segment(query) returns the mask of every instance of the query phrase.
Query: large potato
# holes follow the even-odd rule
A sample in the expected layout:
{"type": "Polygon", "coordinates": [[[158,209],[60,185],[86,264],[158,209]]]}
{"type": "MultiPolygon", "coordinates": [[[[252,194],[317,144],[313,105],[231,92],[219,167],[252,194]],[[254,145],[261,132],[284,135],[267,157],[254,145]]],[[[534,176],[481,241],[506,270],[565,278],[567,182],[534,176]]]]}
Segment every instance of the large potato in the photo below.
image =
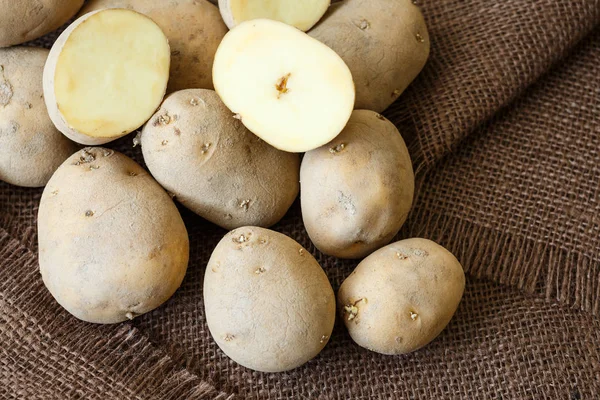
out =
{"type": "Polygon", "coordinates": [[[127,8],[145,14],[154,20],[162,29],[168,38],[171,49],[171,61],[170,78],[167,91],[172,92],[178,90],[193,88],[201,88],[212,89],[212,66],[217,48],[222,39],[227,32],[227,27],[223,22],[217,7],[204,0],[91,0],[85,5],[80,14],[86,13],[105,8],[127,8]]]}
{"type": "Polygon", "coordinates": [[[338,308],[352,339],[361,346],[373,351],[385,354],[404,354],[418,349],[426,345],[436,338],[448,324],[455,312],[463,295],[465,284],[465,278],[462,266],[450,252],[430,240],[416,238],[399,241],[384,247],[363,260],[341,286],[338,293],[338,308]]]}
{"type": "Polygon", "coordinates": [[[422,13],[412,0],[382,0],[366,2],[362,0],[346,0],[332,5],[321,21],[308,34],[323,42],[339,54],[351,70],[356,86],[356,108],[381,112],[394,102],[424,67],[429,54],[430,45],[428,32],[422,13]]]}
{"type": "Polygon", "coordinates": [[[204,283],[204,299],[207,323],[214,340],[227,355],[239,364],[258,371],[277,372],[288,370],[302,365],[317,355],[327,343],[333,329],[335,317],[335,296],[326,275],[312,255],[291,238],[270,230],[254,227],[243,227],[228,233],[217,245],[206,268],[204,283]]]}
{"type": "Polygon", "coordinates": [[[354,107],[355,90],[350,71],[341,58],[331,49],[297,29],[282,22],[264,19],[257,19],[240,23],[225,36],[217,51],[213,68],[213,79],[216,91],[225,104],[249,130],[276,148],[290,152],[305,152],[325,144],[338,135],[346,124],[354,107]]]}
{"type": "Polygon", "coordinates": [[[42,73],[49,50],[27,47],[14,47],[16,48],[0,49],[0,180],[16,185],[30,187],[43,187],[63,161],[77,150],[77,146],[60,133],[54,126],[48,115],[43,99],[42,80],[42,73]]]}
{"type": "Polygon", "coordinates": [[[40,37],[56,29],[68,21],[80,8],[85,0],[0,0],[0,48],[23,43],[40,37]]]}
{"type": "Polygon", "coordinates": [[[167,300],[181,284],[186,271],[189,254],[189,244],[186,229],[177,209],[169,196],[144,169],[126,156],[104,148],[86,148],[71,156],[54,174],[43,192],[38,215],[39,261],[43,281],[58,303],[77,318],[94,323],[114,323],[130,319],[154,309],[167,300]]]}
{"type": "Polygon", "coordinates": [[[227,229],[231,229],[246,225],[271,226],[282,218],[298,195],[299,187],[299,156],[275,149],[248,131],[225,106],[213,90],[191,89],[172,93],[142,130],[141,143],[145,161],[152,174],[162,186],[175,195],[179,202],[201,216],[227,229]]]}
{"type": "Polygon", "coordinates": [[[401,136],[393,124],[377,113],[365,110],[355,110],[348,124],[341,134],[328,144],[305,154],[301,167],[301,203],[303,220],[307,231],[315,246],[324,253],[342,258],[360,258],[388,243],[397,233],[405,221],[412,205],[414,189],[414,176],[409,153],[401,136]]]}
{"type": "Polygon", "coordinates": [[[81,144],[92,145],[104,144],[130,133],[143,125],[158,108],[164,97],[169,76],[170,54],[168,40],[160,28],[148,17],[133,11],[122,9],[108,9],[89,13],[76,20],[61,34],[51,49],[43,74],[44,97],[50,117],[57,128],[69,138],[81,144]]]}

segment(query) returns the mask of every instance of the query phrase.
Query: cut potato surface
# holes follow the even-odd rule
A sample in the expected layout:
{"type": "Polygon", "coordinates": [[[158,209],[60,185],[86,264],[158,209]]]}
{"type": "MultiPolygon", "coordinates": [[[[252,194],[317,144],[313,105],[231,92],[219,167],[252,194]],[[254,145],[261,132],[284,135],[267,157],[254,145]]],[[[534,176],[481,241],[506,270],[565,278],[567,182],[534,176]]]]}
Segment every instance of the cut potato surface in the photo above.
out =
{"type": "Polygon", "coordinates": [[[242,22],[255,19],[264,18],[280,21],[293,26],[303,31],[307,31],[318,22],[327,10],[330,4],[330,0],[223,0],[219,0],[219,6],[223,19],[228,27],[231,28],[242,22]]]}
{"type": "Polygon", "coordinates": [[[217,51],[213,68],[213,81],[217,92],[225,104],[248,129],[274,147],[291,152],[306,152],[327,143],[339,134],[346,124],[354,107],[355,90],[350,71],[341,58],[331,49],[298,30],[281,22],[263,19],[259,19],[241,23],[227,34],[217,51]]]}
{"type": "Polygon", "coordinates": [[[165,93],[169,75],[170,53],[167,39],[159,27],[150,18],[133,11],[121,9],[110,9],[87,14],[76,21],[61,35],[53,47],[44,71],[44,91],[46,102],[51,118],[59,130],[72,139],[83,144],[102,144],[123,136],[138,128],[148,120],[160,104],[165,93]]]}

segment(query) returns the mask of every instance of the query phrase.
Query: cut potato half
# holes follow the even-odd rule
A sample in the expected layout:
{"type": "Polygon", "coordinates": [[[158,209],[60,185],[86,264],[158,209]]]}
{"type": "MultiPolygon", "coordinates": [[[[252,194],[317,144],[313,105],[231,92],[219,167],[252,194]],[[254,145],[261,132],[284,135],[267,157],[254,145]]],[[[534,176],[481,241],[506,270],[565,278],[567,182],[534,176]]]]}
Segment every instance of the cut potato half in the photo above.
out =
{"type": "Polygon", "coordinates": [[[161,29],[149,18],[134,11],[122,9],[108,9],[87,14],[78,19],[64,31],[52,48],[44,70],[44,96],[51,119],[57,128],[68,137],[81,144],[94,145],[106,143],[130,133],[144,124],[158,108],[165,94],[169,75],[170,51],[167,39],[161,29]]]}
{"type": "Polygon", "coordinates": [[[219,0],[219,7],[224,21],[230,29],[242,22],[255,19],[264,18],[280,21],[293,26],[303,31],[307,31],[321,19],[327,10],[330,4],[330,0],[219,0]]]}
{"type": "Polygon", "coordinates": [[[242,23],[230,31],[225,37],[217,51],[213,68],[213,80],[215,88],[224,103],[249,130],[276,148],[290,152],[305,152],[321,146],[336,137],[345,126],[352,112],[355,98],[355,89],[350,71],[344,62],[333,50],[302,32],[281,22],[264,19],[258,19],[242,23]]]}

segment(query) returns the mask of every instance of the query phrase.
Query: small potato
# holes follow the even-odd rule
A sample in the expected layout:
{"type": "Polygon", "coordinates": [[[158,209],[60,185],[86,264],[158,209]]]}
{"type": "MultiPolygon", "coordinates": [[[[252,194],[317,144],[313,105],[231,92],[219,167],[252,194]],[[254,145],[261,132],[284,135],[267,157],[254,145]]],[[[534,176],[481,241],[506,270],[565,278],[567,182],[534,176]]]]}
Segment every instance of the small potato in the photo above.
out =
{"type": "Polygon", "coordinates": [[[305,154],[302,162],[300,175],[301,185],[301,204],[303,220],[308,234],[317,248],[324,253],[341,258],[361,258],[390,242],[404,223],[411,208],[414,190],[414,175],[409,154],[401,135],[393,124],[377,113],[365,110],[355,110],[343,132],[328,144],[305,154]]]}
{"type": "Polygon", "coordinates": [[[248,225],[268,227],[279,221],[284,215],[297,197],[299,189],[299,155],[276,150],[247,130],[239,120],[235,119],[213,90],[191,89],[176,92],[170,95],[142,130],[141,141],[144,159],[152,174],[163,187],[175,195],[179,202],[201,216],[227,229],[248,225]]]}
{"type": "Polygon", "coordinates": [[[415,78],[423,68],[429,55],[430,45],[428,32],[422,13],[412,0],[382,0],[367,2],[363,0],[346,0],[332,5],[321,21],[308,34],[323,42],[339,54],[351,70],[356,86],[356,108],[381,112],[394,102],[415,78]]]}
{"type": "Polygon", "coordinates": [[[40,37],[58,28],[69,20],[81,7],[85,0],[0,0],[0,47],[6,47],[23,43],[40,37]]]}
{"type": "Polygon", "coordinates": [[[341,316],[353,340],[361,346],[376,352],[389,355],[402,354],[414,351],[426,345],[436,338],[448,324],[455,312],[463,295],[465,284],[465,277],[461,264],[448,250],[427,239],[414,238],[396,242],[379,250],[363,260],[340,287],[337,299],[341,316]]]}
{"type": "Polygon", "coordinates": [[[43,99],[42,80],[42,73],[49,51],[44,49],[28,47],[0,48],[0,180],[19,186],[32,187],[40,187],[45,185],[55,170],[62,164],[64,160],[77,151],[77,146],[60,133],[54,126],[48,115],[43,99]]]}
{"type": "Polygon", "coordinates": [[[219,0],[219,6],[223,19],[229,28],[231,28],[244,21],[261,18],[265,18],[280,21],[293,26],[303,31],[307,31],[318,22],[327,10],[330,4],[330,0],[255,0],[251,1],[245,0],[219,0]]]}
{"type": "Polygon", "coordinates": [[[227,26],[222,22],[218,7],[204,0],[90,0],[86,4],[79,15],[105,8],[127,8],[149,16],[159,25],[169,40],[169,44],[171,48],[171,58],[170,77],[167,89],[168,93],[179,90],[191,88],[198,88],[213,89],[212,76],[212,69],[214,58],[217,48],[227,31],[227,26]]]}
{"type": "Polygon", "coordinates": [[[290,152],[306,152],[327,143],[340,133],[346,124],[354,107],[355,90],[350,71],[341,58],[331,49],[292,26],[273,20],[257,19],[240,23],[226,34],[217,51],[213,68],[213,79],[216,91],[224,103],[249,130],[276,148],[290,152]]]}
{"type": "Polygon", "coordinates": [[[40,204],[38,218],[39,262],[41,275],[46,286],[58,303],[77,318],[94,323],[115,323],[130,319],[154,309],[169,299],[180,285],[186,272],[189,254],[189,244],[186,228],[178,211],[169,196],[144,169],[128,157],[114,151],[98,147],[83,149],[66,160],[53,175],[43,193],[40,204]]]}
{"type": "Polygon", "coordinates": [[[291,238],[270,230],[254,227],[242,227],[227,234],[216,247],[206,268],[204,283],[204,300],[207,323],[213,338],[226,355],[241,365],[251,369],[267,372],[280,372],[295,368],[307,362],[318,354],[327,343],[333,329],[335,317],[335,297],[327,276],[312,255],[291,238]]]}
{"type": "Polygon", "coordinates": [[[88,13],[71,24],[59,37],[51,49],[43,74],[44,97],[50,117],[57,128],[70,139],[85,145],[97,145],[106,143],[126,135],[142,126],[156,110],[163,100],[169,76],[170,54],[168,40],[160,28],[150,18],[133,11],[122,9],[108,9],[88,13]]]}

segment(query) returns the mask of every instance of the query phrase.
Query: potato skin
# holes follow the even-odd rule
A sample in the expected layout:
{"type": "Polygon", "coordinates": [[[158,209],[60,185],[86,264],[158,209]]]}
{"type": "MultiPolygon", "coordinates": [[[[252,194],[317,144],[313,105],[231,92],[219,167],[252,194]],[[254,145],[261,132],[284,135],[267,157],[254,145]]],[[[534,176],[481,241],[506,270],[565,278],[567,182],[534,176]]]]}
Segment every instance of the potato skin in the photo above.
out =
{"type": "Polygon", "coordinates": [[[416,350],[428,344],[438,336],[448,324],[458,307],[464,291],[465,279],[463,268],[455,257],[443,247],[427,239],[414,238],[396,242],[379,250],[363,260],[341,286],[337,298],[339,312],[353,340],[362,347],[379,353],[391,355],[408,353],[416,350]]]}
{"type": "Polygon", "coordinates": [[[87,2],[79,15],[105,8],[127,8],[149,16],[159,25],[169,40],[169,44],[171,48],[171,62],[170,77],[167,89],[168,93],[183,89],[196,88],[213,89],[212,76],[212,67],[216,51],[219,44],[228,30],[221,18],[218,7],[204,0],[92,0],[87,2]]]}
{"type": "Polygon", "coordinates": [[[213,90],[191,89],[176,92],[167,97],[157,112],[144,127],[141,137],[142,148],[145,161],[152,174],[163,187],[175,195],[179,202],[204,218],[227,229],[248,225],[268,227],[276,223],[283,217],[298,195],[300,162],[298,155],[277,150],[247,130],[239,120],[235,119],[213,90]]]}
{"type": "Polygon", "coordinates": [[[117,323],[150,311],[164,303],[179,288],[187,269],[189,250],[187,231],[176,207],[168,195],[147,172],[131,159],[112,150],[97,147],[83,149],[66,160],[51,178],[42,195],[38,217],[39,263],[43,281],[58,303],[79,319],[95,323],[117,323]]]}
{"type": "Polygon", "coordinates": [[[77,151],[77,146],[60,133],[54,126],[48,115],[43,99],[42,80],[42,72],[49,52],[45,49],[29,47],[15,47],[0,50],[0,180],[19,186],[30,187],[41,187],[46,184],[56,169],[71,155],[77,151]]]}
{"type": "Polygon", "coordinates": [[[0,47],[6,47],[23,43],[40,37],[58,28],[69,20],[81,7],[85,0],[0,0],[0,47]]]}
{"type": "Polygon", "coordinates": [[[414,175],[408,150],[396,127],[382,116],[374,112],[365,110],[355,110],[343,132],[328,144],[305,154],[301,167],[301,205],[304,224],[308,234],[315,246],[323,253],[341,258],[360,258],[389,243],[398,232],[405,221],[412,205],[414,190],[414,175]]]}
{"type": "Polygon", "coordinates": [[[204,282],[204,300],[207,323],[212,336],[221,349],[232,359],[245,367],[264,372],[280,372],[295,368],[305,363],[317,355],[327,343],[333,329],[335,318],[335,296],[326,275],[312,255],[291,238],[273,231],[256,227],[242,227],[227,234],[216,247],[207,265],[204,282]]]}
{"type": "Polygon", "coordinates": [[[423,68],[429,55],[430,43],[427,29],[421,10],[410,0],[380,0],[366,3],[362,0],[346,0],[332,5],[321,21],[308,34],[323,42],[339,54],[351,70],[356,87],[356,109],[366,109],[382,112],[396,100],[423,68]]]}

